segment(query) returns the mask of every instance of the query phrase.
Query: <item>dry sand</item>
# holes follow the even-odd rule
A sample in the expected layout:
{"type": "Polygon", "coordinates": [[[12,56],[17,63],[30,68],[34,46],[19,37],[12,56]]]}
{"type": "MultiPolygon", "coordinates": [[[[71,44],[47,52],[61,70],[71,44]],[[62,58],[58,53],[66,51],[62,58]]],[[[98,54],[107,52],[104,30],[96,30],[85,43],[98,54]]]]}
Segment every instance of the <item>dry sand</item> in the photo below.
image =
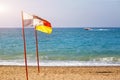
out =
{"type": "MultiPolygon", "coordinates": [[[[37,67],[28,67],[29,76],[29,80],[120,80],[120,67],[40,67],[40,73],[37,73],[37,67]]],[[[0,66],[0,80],[26,80],[25,67],[19,66],[0,66]]]]}

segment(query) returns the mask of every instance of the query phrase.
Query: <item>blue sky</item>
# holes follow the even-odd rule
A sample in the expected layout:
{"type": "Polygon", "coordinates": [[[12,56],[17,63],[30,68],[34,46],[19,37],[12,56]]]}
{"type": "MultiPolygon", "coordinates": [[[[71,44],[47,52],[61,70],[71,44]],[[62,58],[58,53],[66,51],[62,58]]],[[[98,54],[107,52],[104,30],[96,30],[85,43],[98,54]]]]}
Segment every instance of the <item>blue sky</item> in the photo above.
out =
{"type": "Polygon", "coordinates": [[[6,11],[0,11],[0,27],[21,27],[21,10],[22,10],[31,14],[34,14],[41,17],[46,19],[51,22],[52,26],[55,27],[120,27],[120,0],[0,0],[0,5],[7,6],[6,11]]]}

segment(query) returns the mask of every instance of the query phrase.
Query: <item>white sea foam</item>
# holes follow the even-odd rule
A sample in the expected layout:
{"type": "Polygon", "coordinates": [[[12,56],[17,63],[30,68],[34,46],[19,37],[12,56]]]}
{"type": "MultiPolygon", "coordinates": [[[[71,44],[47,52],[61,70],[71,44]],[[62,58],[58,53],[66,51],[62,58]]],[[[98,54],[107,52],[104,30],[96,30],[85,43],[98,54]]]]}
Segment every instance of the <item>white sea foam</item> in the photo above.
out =
{"type": "MultiPolygon", "coordinates": [[[[120,62],[116,62],[114,63],[110,62],[106,62],[94,61],[42,61],[41,63],[40,61],[40,66],[120,66],[120,62]]],[[[22,61],[11,60],[11,61],[0,60],[0,65],[11,65],[24,66],[24,64],[25,66],[24,61],[20,60],[22,61]]],[[[28,61],[28,66],[37,66],[37,62],[35,61],[28,61]]]]}
{"type": "Polygon", "coordinates": [[[108,29],[99,29],[97,30],[104,31],[110,30],[108,29]]]}
{"type": "Polygon", "coordinates": [[[95,61],[106,62],[117,62],[115,61],[120,62],[120,58],[110,57],[104,57],[100,58],[96,58],[91,61],[95,61]]]}
{"type": "Polygon", "coordinates": [[[111,29],[109,29],[99,28],[101,29],[92,29],[92,31],[107,31],[111,29]]]}

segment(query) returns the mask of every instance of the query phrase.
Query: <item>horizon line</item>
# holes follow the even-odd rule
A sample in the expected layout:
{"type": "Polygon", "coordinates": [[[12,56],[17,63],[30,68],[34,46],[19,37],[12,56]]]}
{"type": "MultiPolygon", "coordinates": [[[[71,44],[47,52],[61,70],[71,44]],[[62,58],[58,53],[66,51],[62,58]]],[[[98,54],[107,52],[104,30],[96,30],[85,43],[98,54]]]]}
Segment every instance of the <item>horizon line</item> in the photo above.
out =
{"type": "MultiPolygon", "coordinates": [[[[82,27],[78,26],[80,27],[76,26],[74,27],[51,27],[54,28],[120,28],[120,26],[118,27],[119,26],[115,26],[107,27],[109,26],[103,27],[104,26],[99,27],[101,26],[97,27],[99,26],[95,27],[82,27]]],[[[0,27],[1,28],[23,28],[21,27],[0,27]]],[[[33,27],[24,27],[27,28],[35,28],[33,27]]]]}

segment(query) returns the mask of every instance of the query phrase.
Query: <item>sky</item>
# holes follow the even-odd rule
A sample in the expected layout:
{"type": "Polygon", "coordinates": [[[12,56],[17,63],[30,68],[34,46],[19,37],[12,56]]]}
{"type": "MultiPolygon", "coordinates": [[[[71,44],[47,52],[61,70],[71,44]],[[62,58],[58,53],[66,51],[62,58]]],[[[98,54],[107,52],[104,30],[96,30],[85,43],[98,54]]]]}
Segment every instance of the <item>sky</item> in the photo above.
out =
{"type": "Polygon", "coordinates": [[[20,27],[22,26],[21,15],[21,11],[27,12],[27,13],[36,15],[48,20],[52,25],[54,27],[120,27],[120,0],[0,0],[0,27],[20,27]]]}

